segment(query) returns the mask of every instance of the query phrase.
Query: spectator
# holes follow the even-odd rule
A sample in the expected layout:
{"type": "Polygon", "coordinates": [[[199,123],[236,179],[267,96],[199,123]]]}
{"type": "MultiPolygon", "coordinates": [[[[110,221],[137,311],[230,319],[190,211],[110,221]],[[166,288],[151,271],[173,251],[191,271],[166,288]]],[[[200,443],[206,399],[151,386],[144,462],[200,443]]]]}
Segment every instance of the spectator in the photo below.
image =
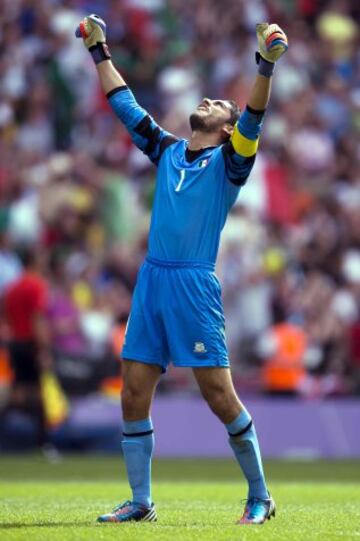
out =
{"type": "Polygon", "coordinates": [[[16,408],[31,414],[34,419],[38,429],[37,444],[44,450],[49,442],[44,408],[41,390],[41,372],[51,367],[51,361],[48,325],[45,317],[48,300],[48,285],[41,275],[40,260],[37,255],[28,251],[23,251],[22,260],[24,271],[19,278],[10,285],[4,296],[4,316],[9,329],[10,341],[9,348],[11,368],[14,374],[14,383],[8,406],[1,416],[4,417],[11,409],[16,408]]]}
{"type": "Polygon", "coordinates": [[[60,274],[45,262],[42,273],[48,282],[55,346],[76,347],[100,358],[110,343],[114,322],[126,320],[136,270],[146,249],[146,231],[153,191],[153,173],[140,152],[135,151],[120,123],[111,114],[100,91],[94,71],[84,67],[91,60],[74,37],[74,28],[84,12],[97,12],[110,21],[108,45],[140,102],[170,131],[187,136],[186,114],[208,91],[212,97],[236,99],[243,107],[253,64],[247,50],[254,47],[253,25],[260,20],[274,19],[285,27],[292,45],[278,69],[271,106],[254,171],[241,195],[224,232],[218,270],[222,278],[229,345],[240,386],[255,377],[260,389],[262,365],[258,348],[259,340],[282,321],[298,327],[306,336],[307,350],[304,361],[310,388],[314,380],[320,393],[359,392],[358,341],[360,318],[359,265],[360,229],[360,193],[359,160],[360,101],[359,6],[350,0],[288,3],[277,0],[256,0],[249,6],[237,1],[129,0],[42,0],[2,2],[0,18],[0,227],[3,232],[0,241],[0,296],[22,270],[16,252],[24,242],[32,252],[48,250],[52,261],[54,254],[63,253],[68,269],[60,274]],[[75,321],[76,341],[67,323],[59,333],[62,309],[75,321]]]}

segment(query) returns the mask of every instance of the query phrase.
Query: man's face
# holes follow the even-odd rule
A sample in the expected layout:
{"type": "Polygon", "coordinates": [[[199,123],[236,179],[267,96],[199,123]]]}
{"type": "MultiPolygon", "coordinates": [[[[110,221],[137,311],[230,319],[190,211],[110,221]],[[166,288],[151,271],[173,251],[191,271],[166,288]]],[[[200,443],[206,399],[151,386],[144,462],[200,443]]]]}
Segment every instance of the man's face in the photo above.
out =
{"type": "Polygon", "coordinates": [[[231,115],[231,106],[229,102],[225,100],[212,100],[205,97],[190,117],[190,124],[192,131],[201,131],[209,133],[219,131],[226,123],[230,123],[231,115]]]}

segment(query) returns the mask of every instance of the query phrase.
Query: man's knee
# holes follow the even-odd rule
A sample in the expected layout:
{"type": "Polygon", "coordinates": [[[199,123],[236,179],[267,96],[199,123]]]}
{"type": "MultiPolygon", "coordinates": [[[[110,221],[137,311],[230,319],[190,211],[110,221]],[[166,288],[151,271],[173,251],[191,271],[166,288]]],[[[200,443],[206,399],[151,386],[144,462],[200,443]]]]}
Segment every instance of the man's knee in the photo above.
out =
{"type": "Polygon", "coordinates": [[[123,380],[122,403],[124,418],[131,420],[143,419],[149,415],[152,398],[158,381],[161,374],[161,370],[160,366],[147,364],[128,360],[124,360],[123,365],[123,380]]]}
{"type": "Polygon", "coordinates": [[[129,385],[124,385],[122,392],[121,400],[123,413],[125,417],[129,415],[132,416],[140,407],[143,400],[141,389],[136,388],[135,386],[129,385]]]}
{"type": "Polygon", "coordinates": [[[205,394],[205,398],[209,405],[209,406],[215,414],[219,414],[226,409],[229,402],[229,398],[226,392],[222,389],[211,389],[205,394]]]}
{"type": "Polygon", "coordinates": [[[131,361],[124,361],[123,366],[123,387],[121,400],[124,419],[129,421],[143,419],[149,416],[152,399],[161,371],[160,367],[131,361]]]}
{"type": "Polygon", "coordinates": [[[237,416],[240,410],[240,403],[236,394],[224,388],[215,386],[211,386],[202,391],[203,396],[213,413],[219,417],[224,423],[230,422],[237,416]]]}

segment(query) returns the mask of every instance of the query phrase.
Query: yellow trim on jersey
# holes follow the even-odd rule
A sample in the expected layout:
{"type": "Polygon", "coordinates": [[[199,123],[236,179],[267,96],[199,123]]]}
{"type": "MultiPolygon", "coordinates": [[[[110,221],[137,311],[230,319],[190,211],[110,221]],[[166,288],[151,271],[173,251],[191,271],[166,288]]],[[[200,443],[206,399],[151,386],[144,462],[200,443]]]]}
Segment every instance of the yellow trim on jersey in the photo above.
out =
{"type": "Polygon", "coordinates": [[[232,144],[237,154],[239,154],[245,157],[250,157],[256,154],[258,146],[259,138],[255,140],[251,140],[246,137],[239,132],[237,125],[236,125],[232,134],[231,139],[232,144]]]}

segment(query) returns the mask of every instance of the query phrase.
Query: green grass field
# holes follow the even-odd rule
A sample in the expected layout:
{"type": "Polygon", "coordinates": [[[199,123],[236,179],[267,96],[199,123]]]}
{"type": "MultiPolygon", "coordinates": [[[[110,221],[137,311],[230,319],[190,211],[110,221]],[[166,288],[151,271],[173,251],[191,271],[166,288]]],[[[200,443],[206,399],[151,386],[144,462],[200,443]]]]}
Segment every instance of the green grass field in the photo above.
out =
{"type": "Polygon", "coordinates": [[[240,474],[233,462],[216,460],[159,460],[154,463],[154,495],[159,517],[159,523],[119,525],[94,523],[97,515],[107,511],[120,501],[130,496],[125,480],[124,463],[111,457],[95,456],[66,457],[62,463],[54,465],[46,462],[40,457],[26,456],[15,458],[0,457],[0,540],[68,541],[97,539],[104,540],[179,541],[196,540],[263,541],[360,540],[360,462],[344,462],[301,463],[289,462],[267,462],[266,469],[270,485],[278,506],[277,518],[260,527],[241,527],[234,524],[242,508],[240,501],[246,494],[245,484],[240,481],[240,474]]]}

